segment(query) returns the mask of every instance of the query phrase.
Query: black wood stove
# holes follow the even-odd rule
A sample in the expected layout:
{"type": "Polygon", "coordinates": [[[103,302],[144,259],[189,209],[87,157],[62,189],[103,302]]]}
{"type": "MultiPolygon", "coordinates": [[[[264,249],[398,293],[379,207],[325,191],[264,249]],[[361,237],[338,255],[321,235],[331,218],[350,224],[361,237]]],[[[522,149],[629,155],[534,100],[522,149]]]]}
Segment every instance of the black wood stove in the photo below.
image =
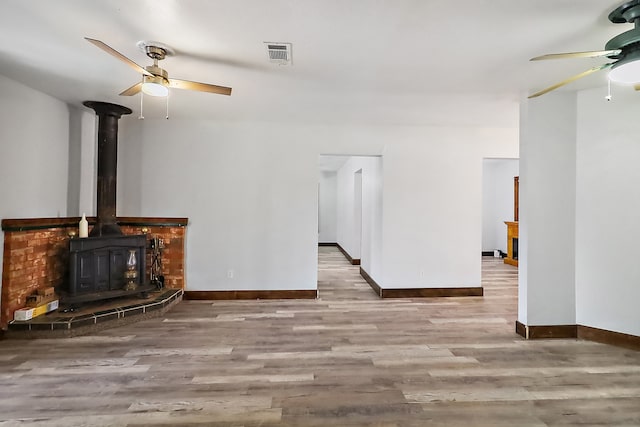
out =
{"type": "Polygon", "coordinates": [[[62,302],[68,304],[87,302],[146,292],[155,288],[145,281],[146,235],[124,235],[116,221],[117,138],[118,128],[118,121],[122,115],[126,115],[132,112],[129,108],[114,104],[86,100],[83,105],[93,109],[98,117],[98,158],[97,181],[97,216],[96,223],[87,238],[75,238],[70,240],[69,269],[68,287],[61,295],[62,302]]]}

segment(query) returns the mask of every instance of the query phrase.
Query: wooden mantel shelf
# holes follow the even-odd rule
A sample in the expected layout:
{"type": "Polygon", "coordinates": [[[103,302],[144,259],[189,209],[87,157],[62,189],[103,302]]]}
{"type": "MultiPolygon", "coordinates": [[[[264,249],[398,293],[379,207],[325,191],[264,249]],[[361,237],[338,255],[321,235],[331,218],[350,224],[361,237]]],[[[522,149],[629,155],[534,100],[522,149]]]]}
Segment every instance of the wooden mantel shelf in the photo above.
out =
{"type": "Polygon", "coordinates": [[[512,222],[508,221],[504,221],[507,226],[507,257],[504,258],[504,263],[511,265],[518,266],[518,259],[514,258],[514,254],[513,239],[518,239],[519,235],[519,226],[517,221],[512,222]]]}

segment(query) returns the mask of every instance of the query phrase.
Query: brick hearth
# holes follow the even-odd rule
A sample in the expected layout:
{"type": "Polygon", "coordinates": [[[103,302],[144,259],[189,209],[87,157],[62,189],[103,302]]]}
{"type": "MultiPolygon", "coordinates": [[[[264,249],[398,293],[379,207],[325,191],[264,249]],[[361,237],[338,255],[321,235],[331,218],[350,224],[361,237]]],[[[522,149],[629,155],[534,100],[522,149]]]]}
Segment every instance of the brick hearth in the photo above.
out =
{"type": "MultiPolygon", "coordinates": [[[[4,244],[0,322],[0,328],[6,330],[8,322],[13,319],[13,313],[26,305],[26,297],[40,288],[63,286],[68,272],[69,233],[73,231],[77,234],[79,217],[64,218],[12,219],[4,219],[1,224],[4,235],[4,244]]],[[[147,229],[148,238],[159,237],[165,242],[162,256],[165,287],[173,289],[184,289],[184,239],[188,218],[151,218],[119,217],[117,221],[125,235],[143,234],[143,229],[147,229]]],[[[147,252],[147,280],[151,263],[151,254],[147,252]]],[[[88,218],[90,227],[95,224],[95,217],[88,218]]]]}

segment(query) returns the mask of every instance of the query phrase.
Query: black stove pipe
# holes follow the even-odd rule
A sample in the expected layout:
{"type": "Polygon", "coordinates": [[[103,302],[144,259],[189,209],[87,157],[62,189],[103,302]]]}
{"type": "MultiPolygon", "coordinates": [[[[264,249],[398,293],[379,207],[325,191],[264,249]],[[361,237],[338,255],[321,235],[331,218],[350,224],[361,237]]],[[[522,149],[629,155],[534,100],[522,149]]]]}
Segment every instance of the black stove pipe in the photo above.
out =
{"type": "Polygon", "coordinates": [[[86,101],[82,104],[94,110],[98,118],[98,157],[97,180],[97,216],[96,223],[88,236],[110,236],[123,234],[116,221],[117,160],[117,144],[118,122],[121,116],[131,114],[132,110],[126,107],[110,103],[94,101],[86,101]]]}

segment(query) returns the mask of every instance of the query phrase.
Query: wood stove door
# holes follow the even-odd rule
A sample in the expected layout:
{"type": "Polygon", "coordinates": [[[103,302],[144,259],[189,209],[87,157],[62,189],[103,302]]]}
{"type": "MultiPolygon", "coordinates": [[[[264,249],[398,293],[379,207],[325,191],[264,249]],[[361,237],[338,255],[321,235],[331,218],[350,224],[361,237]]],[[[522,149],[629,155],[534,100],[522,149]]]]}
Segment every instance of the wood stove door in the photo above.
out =
{"type": "Polygon", "coordinates": [[[79,252],[72,260],[78,271],[77,276],[77,280],[72,283],[70,291],[73,294],[92,291],[95,287],[95,258],[92,253],[85,252],[79,252]]]}
{"type": "Polygon", "coordinates": [[[95,269],[93,273],[94,283],[94,287],[90,292],[104,291],[109,290],[109,250],[98,250],[93,253],[94,259],[95,269]]]}
{"type": "Polygon", "coordinates": [[[124,275],[126,268],[126,261],[127,249],[115,248],[110,251],[111,255],[111,263],[110,280],[111,286],[110,290],[122,289],[125,284],[125,280],[124,275]]]}

